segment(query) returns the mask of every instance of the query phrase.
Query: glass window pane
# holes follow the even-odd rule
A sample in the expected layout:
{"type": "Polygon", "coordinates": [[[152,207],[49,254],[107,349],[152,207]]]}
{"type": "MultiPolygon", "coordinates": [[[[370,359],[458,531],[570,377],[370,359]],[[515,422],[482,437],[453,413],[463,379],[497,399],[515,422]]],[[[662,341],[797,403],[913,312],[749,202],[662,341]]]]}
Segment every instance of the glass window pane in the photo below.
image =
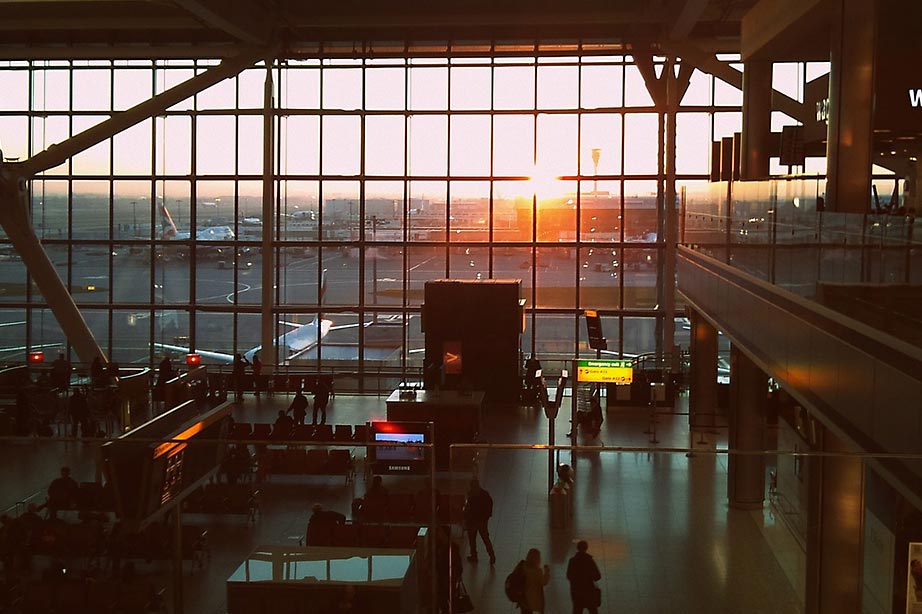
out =
{"type": "Polygon", "coordinates": [[[155,173],[165,175],[188,175],[191,170],[191,117],[170,116],[156,118],[156,138],[155,173]]]}
{"type": "Polygon", "coordinates": [[[576,308],[576,277],[577,271],[574,248],[549,247],[542,247],[537,249],[537,286],[536,299],[538,308],[576,308]]]}
{"type": "Polygon", "coordinates": [[[316,305],[318,296],[317,282],[319,278],[318,265],[318,249],[314,247],[290,247],[279,250],[277,258],[278,284],[278,295],[280,304],[316,305]]]}
{"type": "Polygon", "coordinates": [[[629,114],[625,116],[624,140],[624,174],[657,174],[658,134],[658,119],[656,114],[629,114]]]}
{"type": "Polygon", "coordinates": [[[653,308],[657,303],[657,266],[658,250],[655,248],[625,247],[623,251],[624,255],[624,308],[653,308]]]}
{"type": "Polygon", "coordinates": [[[41,111],[65,111],[70,109],[70,71],[57,69],[38,70],[33,73],[33,86],[32,105],[34,110],[41,111]]]}
{"type": "Polygon", "coordinates": [[[530,176],[534,172],[535,150],[535,120],[533,116],[527,115],[499,115],[494,117],[494,136],[493,143],[494,155],[493,166],[495,175],[502,176],[530,176]]]}
{"type": "Polygon", "coordinates": [[[490,186],[489,182],[483,181],[455,181],[450,184],[451,201],[450,206],[451,241],[489,241],[489,208],[490,186]]]}
{"type": "Polygon", "coordinates": [[[731,137],[736,133],[741,131],[742,116],[740,112],[721,112],[714,114],[714,140],[718,140],[724,137],[731,137]]]}
{"type": "Polygon", "coordinates": [[[456,110],[485,110],[490,108],[491,102],[491,71],[489,67],[452,67],[451,72],[451,109],[456,110]]]}
{"type": "Polygon", "coordinates": [[[490,172],[490,150],[491,138],[490,131],[491,125],[490,116],[486,115],[451,116],[451,139],[450,158],[452,175],[481,176],[488,176],[490,172]]]}
{"type": "MultiPolygon", "coordinates": [[[[62,142],[68,138],[70,134],[69,119],[60,115],[42,118],[33,118],[32,149],[33,154],[46,150],[52,144],[62,142]]],[[[66,161],[56,167],[45,171],[43,175],[60,175],[69,173],[70,163],[66,161]]]]}
{"type": "Polygon", "coordinates": [[[151,190],[151,185],[149,181],[114,181],[113,186],[113,236],[117,239],[150,239],[151,235],[149,194],[151,190]]]}
{"type": "MultiPolygon", "coordinates": [[[[234,328],[234,315],[230,313],[218,313],[200,312],[196,314],[195,327],[195,346],[197,350],[205,350],[229,354],[234,354],[234,338],[233,334],[234,328]]],[[[224,364],[208,358],[203,356],[202,360],[207,364],[224,364]]],[[[262,360],[266,361],[266,356],[262,355],[262,360]]]]}
{"type": "Polygon", "coordinates": [[[496,181],[494,185],[493,201],[494,205],[493,221],[494,231],[494,241],[531,241],[533,236],[532,219],[534,190],[531,181],[496,181]]]}
{"type": "Polygon", "coordinates": [[[225,174],[229,175],[235,173],[236,131],[235,118],[231,116],[197,116],[196,121],[196,169],[199,174],[225,174]]]}
{"type": "Polygon", "coordinates": [[[656,319],[648,317],[625,317],[623,320],[623,352],[627,355],[636,356],[641,354],[655,352],[656,348],[656,319]]]}
{"type": "Polygon", "coordinates": [[[683,105],[710,105],[711,101],[711,92],[712,76],[697,69],[694,69],[684,96],[680,102],[683,105]]]}
{"type": "MultiPolygon", "coordinates": [[[[720,79],[715,78],[714,83],[714,105],[723,105],[742,106],[742,91],[720,79]]],[[[732,66],[741,72],[743,68],[742,64],[733,64],[732,66]]]]}
{"type": "Polygon", "coordinates": [[[320,212],[317,199],[319,190],[318,182],[304,181],[282,181],[280,188],[280,209],[278,219],[280,236],[283,241],[315,241],[319,239],[319,216],[320,212]]]}
{"type": "Polygon", "coordinates": [[[438,246],[416,246],[410,245],[407,247],[408,253],[408,287],[407,304],[418,307],[422,305],[424,297],[424,285],[426,281],[446,278],[445,248],[438,246]]]}
{"type": "Polygon", "coordinates": [[[357,304],[359,299],[359,249],[350,246],[340,250],[324,249],[321,253],[321,262],[323,269],[327,269],[326,292],[323,298],[324,306],[345,306],[357,304]]]}
{"type": "Polygon", "coordinates": [[[357,175],[360,171],[361,139],[361,131],[360,118],[353,116],[323,116],[322,153],[322,172],[326,175],[357,175]]]}
{"type": "Polygon", "coordinates": [[[624,105],[628,107],[645,106],[653,106],[654,102],[650,94],[643,77],[638,68],[634,65],[628,65],[624,67],[625,73],[625,83],[624,87],[625,97],[624,105]]]}
{"type": "Polygon", "coordinates": [[[593,309],[616,309],[620,307],[620,286],[621,280],[620,269],[620,248],[613,246],[596,246],[581,249],[579,263],[579,279],[580,283],[579,296],[580,300],[579,307],[593,309]]]}
{"type": "Polygon", "coordinates": [[[73,195],[73,239],[109,239],[109,197],[110,183],[103,181],[74,181],[72,185],[73,195]]]}
{"type": "Polygon", "coordinates": [[[191,187],[189,182],[181,181],[159,181],[156,185],[157,211],[155,211],[155,239],[172,240],[187,238],[190,232],[191,218],[191,187]]]}
{"type": "Polygon", "coordinates": [[[400,181],[367,181],[365,185],[365,239],[377,242],[396,242],[403,241],[404,203],[404,183],[400,181]]]}
{"type": "Polygon", "coordinates": [[[111,109],[111,74],[109,70],[89,70],[81,69],[73,71],[73,95],[72,108],[76,111],[94,111],[111,109]]]}
{"type": "Polygon", "coordinates": [[[410,149],[408,159],[408,174],[415,176],[444,176],[447,171],[448,140],[447,129],[447,116],[424,116],[416,115],[410,117],[408,129],[410,149]]]}
{"type": "Polygon", "coordinates": [[[489,279],[489,251],[487,247],[451,247],[450,252],[450,264],[449,279],[461,279],[476,280],[489,279]]]}
{"type": "Polygon", "coordinates": [[[81,244],[72,246],[72,264],[70,282],[70,292],[76,303],[104,303],[109,302],[109,292],[112,278],[110,273],[109,260],[110,250],[107,245],[91,244],[81,244]]]}
{"type": "Polygon", "coordinates": [[[320,171],[320,118],[316,116],[289,116],[281,118],[281,132],[280,136],[282,153],[281,168],[283,173],[294,174],[317,175],[320,171]]]}
{"type": "MultiPolygon", "coordinates": [[[[196,108],[200,110],[227,109],[235,109],[237,101],[236,79],[224,79],[204,90],[196,95],[196,108]]],[[[200,68],[197,72],[200,74],[205,71],[200,68]]]]}
{"type": "Polygon", "coordinates": [[[29,156],[28,118],[23,116],[0,116],[0,149],[5,160],[26,160],[29,156]]]}
{"type": "Polygon", "coordinates": [[[581,67],[581,107],[587,109],[618,107],[623,105],[623,66],[594,66],[590,65],[581,67]]]}
{"type": "Polygon", "coordinates": [[[368,115],[365,121],[365,174],[370,175],[388,175],[403,176],[405,167],[405,118],[401,115],[372,116],[368,115]]]}
{"type": "Polygon", "coordinates": [[[621,240],[621,212],[620,181],[583,181],[580,202],[580,240],[586,242],[617,242],[621,240]]]}
{"type": "Polygon", "coordinates": [[[538,102],[538,108],[545,109],[573,109],[578,107],[580,91],[580,78],[578,66],[541,66],[538,70],[537,86],[538,102]]]}
{"type": "Polygon", "coordinates": [[[373,305],[403,305],[403,248],[399,246],[382,245],[380,237],[376,243],[365,248],[365,303],[373,305]]]}
{"type": "MultiPolygon", "coordinates": [[[[193,77],[194,71],[190,68],[180,68],[173,67],[169,68],[155,69],[155,89],[158,94],[193,77]]],[[[173,106],[169,110],[177,111],[180,110],[192,110],[195,97],[191,96],[173,106]]]]}
{"type": "Polygon", "coordinates": [[[320,68],[288,68],[283,71],[282,100],[283,107],[295,109],[318,109],[320,105],[320,68]]]}
{"type": "Polygon", "coordinates": [[[323,109],[330,109],[354,110],[362,108],[362,70],[355,68],[323,68],[322,80],[323,109]]]}
{"type": "Polygon", "coordinates": [[[113,139],[113,174],[118,175],[150,175],[152,167],[152,120],[147,119],[115,135],[113,139]]]}
{"type": "Polygon", "coordinates": [[[580,150],[580,173],[584,175],[594,174],[607,175],[616,175],[621,173],[621,162],[622,116],[618,114],[592,114],[581,116],[580,150]],[[594,156],[598,149],[598,163],[596,168],[594,156]]]}
{"type": "Polygon", "coordinates": [[[571,358],[575,349],[576,315],[560,315],[538,314],[535,320],[535,327],[536,337],[534,350],[542,360],[563,359],[571,358]]]}
{"type": "MultiPolygon", "coordinates": [[[[107,139],[73,156],[72,161],[72,173],[82,175],[108,175],[110,166],[110,141],[107,139]]],[[[72,120],[73,130],[76,135],[106,120],[105,116],[73,116],[72,120]]]]}
{"type": "Polygon", "coordinates": [[[113,249],[112,285],[113,291],[113,301],[127,303],[142,303],[150,301],[150,250],[148,246],[120,244],[114,244],[113,249]]]}
{"type": "Polygon", "coordinates": [[[624,185],[624,217],[624,234],[626,242],[655,242],[657,238],[657,204],[656,181],[626,181],[624,185]]]}
{"type": "Polygon", "coordinates": [[[148,69],[117,69],[114,73],[114,84],[113,88],[114,102],[114,111],[126,110],[152,97],[153,93],[153,72],[148,69]]]}
{"type": "Polygon", "coordinates": [[[355,241],[359,240],[360,218],[360,191],[358,182],[348,181],[324,181],[321,187],[323,207],[322,212],[322,219],[323,241],[355,241]]]}
{"type": "Polygon", "coordinates": [[[711,123],[709,113],[679,113],[676,117],[676,172],[680,174],[707,174],[709,167],[711,123]]]}
{"type": "Polygon", "coordinates": [[[577,115],[554,115],[540,114],[537,120],[537,143],[536,178],[540,183],[565,175],[574,175],[577,171],[577,115]]]}
{"type": "MultiPolygon", "coordinates": [[[[189,250],[188,246],[182,246],[165,244],[161,246],[155,246],[154,291],[154,303],[169,305],[176,309],[189,303],[190,297],[190,271],[189,250]]],[[[169,332],[172,327],[163,326],[164,332],[169,332]]],[[[183,334],[188,334],[187,325],[183,334]]]]}
{"type": "Polygon", "coordinates": [[[25,70],[0,70],[0,111],[26,111],[29,107],[29,71],[25,70]]]}
{"type": "MultiPolygon", "coordinates": [[[[264,108],[265,92],[266,68],[253,68],[243,71],[237,78],[237,86],[238,108],[264,108]]],[[[273,79],[275,81],[277,73],[273,70],[273,79]]]]}
{"type": "Polygon", "coordinates": [[[405,69],[401,67],[391,67],[389,68],[370,68],[365,70],[365,108],[371,110],[403,110],[406,96],[405,69]]]}
{"type": "Polygon", "coordinates": [[[537,240],[550,242],[575,241],[576,209],[576,183],[569,181],[557,181],[550,185],[536,185],[536,194],[538,206],[537,233],[537,240]]]}
{"type": "Polygon", "coordinates": [[[409,72],[409,109],[414,110],[445,110],[448,106],[448,69],[443,67],[436,68],[430,67],[410,67],[409,72]]]}
{"type": "Polygon", "coordinates": [[[494,74],[494,89],[493,96],[494,108],[499,110],[516,109],[526,110],[535,108],[535,67],[507,67],[496,67],[494,74]]]}
{"type": "Polygon", "coordinates": [[[32,198],[32,222],[36,232],[40,239],[65,239],[68,235],[68,192],[68,185],[66,181],[34,180],[32,184],[31,192],[32,198]]]}
{"type": "Polygon", "coordinates": [[[409,202],[409,241],[444,241],[446,237],[446,215],[445,208],[447,184],[443,182],[427,182],[411,181],[408,186],[409,202]]]}
{"type": "MultiPolygon", "coordinates": [[[[11,243],[0,243],[0,287],[5,291],[0,294],[0,302],[24,302],[26,298],[26,268],[20,257],[12,245],[11,243]]],[[[7,335],[0,335],[0,346],[6,345],[7,335]]],[[[21,331],[17,329],[10,331],[3,330],[4,333],[11,332],[18,335],[21,331]]],[[[6,310],[0,310],[0,318],[6,314],[6,310]]],[[[4,360],[9,359],[5,356],[0,354],[4,360]]]]}
{"type": "Polygon", "coordinates": [[[262,174],[263,168],[263,118],[258,116],[239,116],[237,120],[238,138],[237,142],[238,148],[238,160],[237,173],[242,174],[262,174]]]}

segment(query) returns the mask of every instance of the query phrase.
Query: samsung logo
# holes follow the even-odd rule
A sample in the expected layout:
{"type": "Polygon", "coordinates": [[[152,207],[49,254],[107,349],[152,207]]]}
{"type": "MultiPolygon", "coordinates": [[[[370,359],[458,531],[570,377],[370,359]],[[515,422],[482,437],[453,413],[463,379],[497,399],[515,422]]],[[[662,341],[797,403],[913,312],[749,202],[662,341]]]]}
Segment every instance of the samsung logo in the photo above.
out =
{"type": "Polygon", "coordinates": [[[409,471],[411,470],[410,466],[406,465],[389,465],[387,470],[394,471],[409,471]]]}

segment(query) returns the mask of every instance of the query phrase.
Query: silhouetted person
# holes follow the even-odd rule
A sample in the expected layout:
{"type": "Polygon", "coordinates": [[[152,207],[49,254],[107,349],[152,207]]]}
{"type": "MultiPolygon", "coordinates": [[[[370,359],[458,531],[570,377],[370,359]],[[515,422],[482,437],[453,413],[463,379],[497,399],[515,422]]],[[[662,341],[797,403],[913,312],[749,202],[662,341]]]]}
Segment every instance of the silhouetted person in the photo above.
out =
{"type": "Polygon", "coordinates": [[[288,409],[291,413],[295,424],[303,424],[306,417],[309,401],[299,388],[288,409]]]}
{"type": "Polygon", "coordinates": [[[233,383],[233,387],[235,391],[235,399],[238,401],[243,397],[243,391],[246,366],[250,364],[239,352],[234,358],[232,367],[231,378],[233,383]]]}
{"type": "Polygon", "coordinates": [[[588,610],[590,614],[597,614],[600,603],[600,589],[595,586],[595,581],[602,579],[599,570],[592,556],[588,554],[588,543],[581,539],[577,544],[577,552],[569,561],[567,571],[567,578],[570,584],[570,591],[573,608],[573,614],[582,614],[584,609],[588,610]]]}
{"type": "Polygon", "coordinates": [[[312,420],[312,424],[317,424],[317,418],[318,410],[321,414],[321,420],[320,424],[325,424],[326,420],[326,410],[329,403],[331,390],[325,378],[318,377],[314,391],[314,404],[312,420]]]}
{"type": "Polygon", "coordinates": [[[161,361],[158,366],[158,378],[155,386],[162,387],[171,379],[175,376],[175,373],[169,355],[166,355],[161,361]]]}
{"type": "Polygon", "coordinates": [[[96,356],[91,363],[90,372],[90,377],[91,385],[96,388],[104,387],[107,385],[105,368],[100,357],[96,356]]]}
{"type": "Polygon", "coordinates": [[[70,468],[65,466],[61,468],[59,477],[52,481],[48,489],[48,500],[47,504],[50,518],[56,518],[57,511],[63,509],[72,509],[76,503],[79,488],[77,482],[70,477],[70,468]]]}
{"type": "Polygon", "coordinates": [[[438,604],[439,612],[443,614],[449,612],[449,601],[457,595],[462,577],[462,561],[459,547],[450,537],[450,528],[446,526],[436,527],[436,553],[435,557],[438,604]]]}
{"type": "Polygon", "coordinates": [[[330,510],[325,510],[321,504],[314,504],[312,508],[312,514],[307,525],[305,545],[311,545],[312,537],[322,532],[324,533],[332,531],[334,526],[345,524],[346,519],[343,514],[330,510]]]}
{"type": "Polygon", "coordinates": [[[464,522],[468,534],[469,544],[469,553],[468,560],[476,562],[478,558],[477,549],[477,535],[480,535],[484,543],[491,565],[495,564],[496,558],[492,542],[489,533],[488,524],[493,512],[493,500],[489,493],[481,487],[477,479],[472,479],[470,485],[463,510],[464,522]]]}
{"type": "Polygon", "coordinates": [[[260,396],[261,377],[262,367],[262,362],[257,351],[253,356],[251,367],[253,378],[253,382],[256,398],[260,396]]]}
{"type": "Polygon", "coordinates": [[[294,423],[291,417],[288,416],[284,410],[278,410],[278,415],[273,427],[272,436],[274,438],[286,439],[290,436],[294,423]]]}
{"type": "Polygon", "coordinates": [[[69,403],[69,411],[72,424],[72,436],[77,437],[78,425],[80,428],[80,432],[83,438],[95,434],[90,432],[90,420],[89,405],[86,396],[80,388],[76,388],[71,397],[69,403]]]}
{"type": "Polygon", "coordinates": [[[64,391],[69,389],[72,367],[71,363],[65,357],[63,351],[52,364],[51,375],[51,382],[54,388],[64,391]]]}
{"type": "Polygon", "coordinates": [[[545,609],[544,587],[549,583],[550,570],[548,565],[541,565],[541,555],[539,550],[532,548],[528,552],[524,561],[525,581],[525,590],[523,603],[519,605],[523,614],[543,613],[545,609]]]}

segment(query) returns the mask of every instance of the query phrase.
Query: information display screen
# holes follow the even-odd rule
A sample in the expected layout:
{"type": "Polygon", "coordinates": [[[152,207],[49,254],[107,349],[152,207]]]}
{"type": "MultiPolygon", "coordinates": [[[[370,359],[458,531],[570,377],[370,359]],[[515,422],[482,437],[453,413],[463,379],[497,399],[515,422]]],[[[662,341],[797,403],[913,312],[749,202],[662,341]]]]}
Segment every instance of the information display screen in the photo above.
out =
{"type": "Polygon", "coordinates": [[[631,384],[633,377],[632,360],[577,360],[577,382],[602,383],[631,384]]]}
{"type": "Polygon", "coordinates": [[[409,445],[416,443],[423,444],[425,439],[425,435],[421,433],[388,433],[376,432],[373,439],[377,442],[392,442],[402,444],[391,447],[389,446],[381,446],[376,448],[376,459],[381,460],[412,461],[422,461],[425,457],[423,448],[417,446],[409,445]]]}

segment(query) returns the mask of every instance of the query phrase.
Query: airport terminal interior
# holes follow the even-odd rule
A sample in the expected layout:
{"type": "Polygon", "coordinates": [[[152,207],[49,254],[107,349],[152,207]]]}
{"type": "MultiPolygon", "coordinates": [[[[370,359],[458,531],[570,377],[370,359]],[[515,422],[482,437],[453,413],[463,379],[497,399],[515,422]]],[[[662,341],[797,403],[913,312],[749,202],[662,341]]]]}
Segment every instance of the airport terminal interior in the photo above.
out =
{"type": "Polygon", "coordinates": [[[0,9],[0,613],[140,612],[230,614],[541,612],[922,613],[922,234],[914,226],[922,200],[922,4],[910,0],[575,0],[565,5],[521,0],[314,4],[280,0],[11,0],[0,9]],[[585,540],[599,574],[577,551],[585,540]]]}

